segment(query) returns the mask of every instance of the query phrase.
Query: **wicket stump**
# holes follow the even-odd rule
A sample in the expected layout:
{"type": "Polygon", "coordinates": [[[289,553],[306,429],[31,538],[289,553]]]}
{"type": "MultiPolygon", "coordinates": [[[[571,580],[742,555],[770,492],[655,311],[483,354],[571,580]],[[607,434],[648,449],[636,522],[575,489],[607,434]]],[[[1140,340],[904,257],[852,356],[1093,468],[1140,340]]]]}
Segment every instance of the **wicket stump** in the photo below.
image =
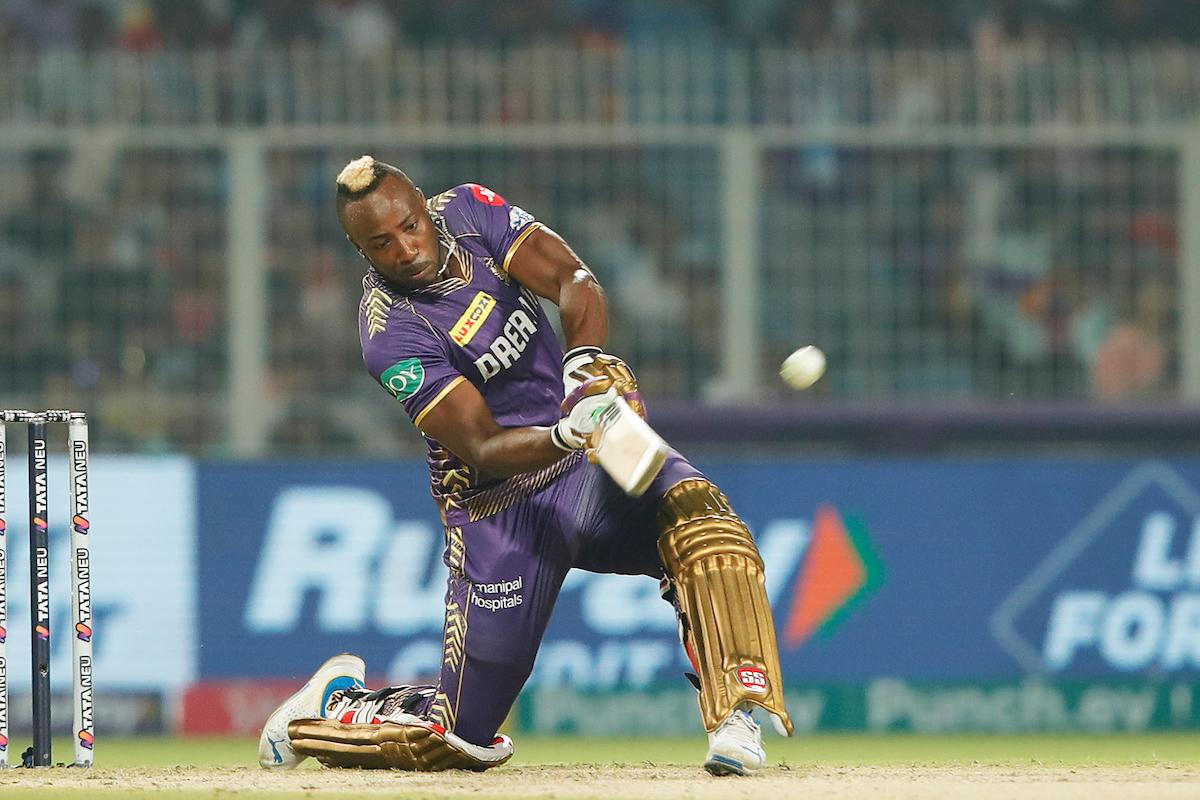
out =
{"type": "Polygon", "coordinates": [[[25,423],[28,435],[30,607],[33,744],[22,756],[24,766],[51,766],[50,598],[48,458],[47,423],[65,423],[68,427],[68,453],[70,493],[71,602],[73,628],[71,661],[75,766],[90,766],[94,758],[94,703],[92,673],[92,645],[93,621],[91,608],[88,473],[88,428],[85,414],[66,411],[29,412],[0,410],[0,769],[9,766],[9,697],[7,675],[7,554],[6,489],[7,423],[25,423]]]}

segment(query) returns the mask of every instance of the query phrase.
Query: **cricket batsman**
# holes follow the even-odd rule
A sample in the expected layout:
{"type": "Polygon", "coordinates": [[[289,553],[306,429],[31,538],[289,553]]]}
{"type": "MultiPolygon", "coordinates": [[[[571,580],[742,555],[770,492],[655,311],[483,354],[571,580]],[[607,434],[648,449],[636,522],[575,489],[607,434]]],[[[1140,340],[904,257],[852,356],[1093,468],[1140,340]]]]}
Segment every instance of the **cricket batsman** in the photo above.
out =
{"type": "Polygon", "coordinates": [[[763,563],[749,530],[717,487],[674,450],[644,494],[629,497],[587,454],[598,441],[598,421],[619,397],[644,418],[645,411],[635,378],[626,363],[604,351],[608,323],[605,295],[595,277],[561,237],[489,188],[466,183],[429,198],[395,166],[364,156],[347,165],[336,178],[336,210],[348,239],[368,263],[358,320],[364,361],[372,377],[400,404],[427,442],[431,489],[445,527],[444,560],[449,569],[441,672],[435,685],[364,689],[364,662],[349,653],[335,656],[268,718],[259,743],[263,767],[292,767],[311,754],[328,766],[434,771],[453,768],[483,770],[506,762],[514,752],[511,740],[497,732],[529,675],[563,580],[570,569],[656,577],[676,611],[681,641],[694,668],[701,718],[710,740],[704,766],[712,775],[751,774],[766,764],[760,729],[749,712],[756,706],[766,711],[779,733],[790,735],[773,619],[764,586],[763,563]],[[565,354],[538,298],[557,305],[566,346],[565,354]]]}

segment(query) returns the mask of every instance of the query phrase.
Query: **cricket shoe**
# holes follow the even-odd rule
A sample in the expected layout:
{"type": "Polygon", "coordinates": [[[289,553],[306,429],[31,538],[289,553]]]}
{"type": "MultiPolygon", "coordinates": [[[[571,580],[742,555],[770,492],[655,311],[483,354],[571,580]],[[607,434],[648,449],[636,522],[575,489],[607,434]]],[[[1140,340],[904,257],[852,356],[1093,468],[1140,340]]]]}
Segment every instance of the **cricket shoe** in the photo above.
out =
{"type": "Polygon", "coordinates": [[[766,755],[763,747],[760,728],[748,712],[738,709],[733,711],[709,737],[709,749],[704,764],[705,769],[714,776],[733,775],[751,775],[766,764],[766,755]]]}
{"type": "Polygon", "coordinates": [[[330,658],[322,664],[304,686],[274,710],[268,718],[260,736],[258,752],[260,766],[267,769],[290,769],[302,762],[306,756],[298,755],[293,751],[287,731],[290,721],[300,718],[321,718],[332,693],[339,690],[356,689],[364,686],[365,666],[361,658],[352,654],[344,653],[330,658]]]}
{"type": "Polygon", "coordinates": [[[344,724],[370,724],[379,725],[385,722],[397,722],[403,724],[420,718],[422,713],[432,702],[436,694],[436,687],[427,685],[423,686],[402,685],[382,688],[374,691],[368,691],[364,688],[352,688],[334,691],[327,700],[323,715],[327,719],[335,720],[344,724]]]}

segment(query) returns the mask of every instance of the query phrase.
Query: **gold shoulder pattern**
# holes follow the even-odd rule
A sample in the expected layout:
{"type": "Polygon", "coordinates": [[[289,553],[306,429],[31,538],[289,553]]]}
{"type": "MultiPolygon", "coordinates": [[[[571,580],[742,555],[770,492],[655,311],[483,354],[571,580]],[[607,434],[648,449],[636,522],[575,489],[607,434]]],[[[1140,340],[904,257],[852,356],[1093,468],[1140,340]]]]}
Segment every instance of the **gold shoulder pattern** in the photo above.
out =
{"type": "Polygon", "coordinates": [[[453,190],[448,190],[427,199],[427,208],[433,213],[441,213],[450,202],[455,198],[457,193],[453,190]]]}
{"type": "Polygon", "coordinates": [[[364,311],[367,320],[368,338],[373,339],[375,335],[386,331],[388,318],[391,309],[392,299],[387,293],[378,288],[371,288],[364,300],[364,311]]]}

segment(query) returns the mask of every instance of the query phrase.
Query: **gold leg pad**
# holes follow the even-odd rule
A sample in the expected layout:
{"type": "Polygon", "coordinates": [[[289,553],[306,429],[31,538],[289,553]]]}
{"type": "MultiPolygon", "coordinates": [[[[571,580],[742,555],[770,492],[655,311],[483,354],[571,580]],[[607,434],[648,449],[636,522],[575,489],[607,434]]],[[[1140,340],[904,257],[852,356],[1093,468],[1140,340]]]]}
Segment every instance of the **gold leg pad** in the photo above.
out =
{"type": "Polygon", "coordinates": [[[454,769],[482,771],[505,762],[511,755],[511,750],[494,760],[475,757],[449,741],[439,729],[423,724],[409,724],[386,722],[382,724],[345,724],[325,719],[296,719],[289,724],[288,733],[292,746],[297,753],[314,757],[326,766],[368,769],[392,769],[409,771],[432,772],[454,769]]]}
{"type": "Polygon", "coordinates": [[[785,706],[780,663],[773,617],[765,589],[764,565],[749,530],[731,508],[727,498],[711,483],[702,479],[687,479],[672,487],[664,498],[657,516],[661,532],[658,548],[669,578],[675,583],[677,599],[688,628],[699,672],[701,717],[707,730],[711,732],[741,703],[753,703],[778,716],[790,736],[793,726],[785,706]]]}

